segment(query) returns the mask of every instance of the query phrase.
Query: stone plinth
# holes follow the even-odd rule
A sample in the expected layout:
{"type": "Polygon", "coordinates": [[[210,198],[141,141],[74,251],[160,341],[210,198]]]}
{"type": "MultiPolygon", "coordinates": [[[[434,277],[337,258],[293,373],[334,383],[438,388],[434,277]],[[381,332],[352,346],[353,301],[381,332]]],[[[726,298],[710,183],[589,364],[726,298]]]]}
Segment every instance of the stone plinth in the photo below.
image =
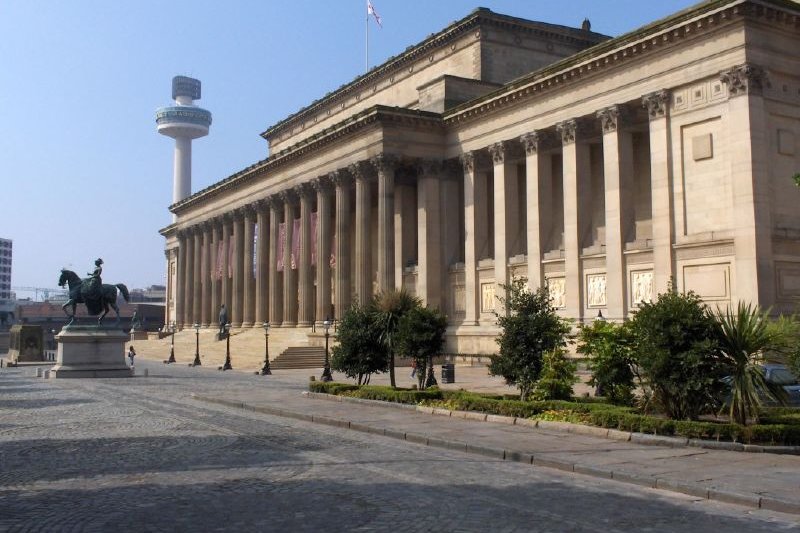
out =
{"type": "Polygon", "coordinates": [[[125,356],[125,346],[129,339],[129,335],[117,328],[106,328],[94,326],[71,326],[63,329],[55,337],[58,344],[56,365],[52,369],[50,374],[51,378],[92,378],[115,377],[132,377],[134,372],[126,365],[125,356]]]}
{"type": "Polygon", "coordinates": [[[10,361],[14,363],[23,362],[33,362],[44,361],[43,342],[43,331],[41,326],[36,325],[16,324],[10,330],[9,350],[8,352],[10,361]]]}
{"type": "Polygon", "coordinates": [[[131,341],[140,340],[147,340],[148,338],[148,332],[144,330],[131,330],[130,335],[130,339],[131,341]]]}

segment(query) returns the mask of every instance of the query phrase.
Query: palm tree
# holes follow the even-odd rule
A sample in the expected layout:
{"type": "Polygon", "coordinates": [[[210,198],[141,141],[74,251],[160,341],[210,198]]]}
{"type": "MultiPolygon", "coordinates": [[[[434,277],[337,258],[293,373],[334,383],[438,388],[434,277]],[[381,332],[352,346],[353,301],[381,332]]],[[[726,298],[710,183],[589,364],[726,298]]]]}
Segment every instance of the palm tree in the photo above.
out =
{"type": "Polygon", "coordinates": [[[730,393],[723,408],[727,407],[731,420],[746,426],[748,419],[757,420],[760,408],[766,399],[786,404],[786,395],[781,386],[768,382],[758,362],[763,360],[763,356],[766,351],[781,346],[782,334],[779,328],[770,327],[769,313],[739,301],[738,308],[734,314],[729,307],[724,313],[715,312],[715,330],[723,365],[727,368],[730,378],[730,393]]]}
{"type": "Polygon", "coordinates": [[[396,387],[394,367],[395,354],[394,350],[395,344],[395,338],[400,320],[411,309],[421,306],[421,300],[404,289],[396,290],[391,289],[380,292],[376,295],[373,302],[373,307],[375,315],[375,321],[380,330],[381,340],[385,345],[389,358],[390,386],[396,387]]]}

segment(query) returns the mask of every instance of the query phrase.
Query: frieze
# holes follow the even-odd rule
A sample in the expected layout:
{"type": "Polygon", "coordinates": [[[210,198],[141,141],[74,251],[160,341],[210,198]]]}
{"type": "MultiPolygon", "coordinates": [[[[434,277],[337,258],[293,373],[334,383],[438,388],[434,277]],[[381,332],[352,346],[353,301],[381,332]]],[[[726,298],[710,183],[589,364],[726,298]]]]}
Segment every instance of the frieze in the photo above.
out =
{"type": "Polygon", "coordinates": [[[651,302],[653,299],[654,286],[653,281],[653,270],[635,271],[631,272],[631,280],[630,285],[631,301],[630,303],[632,307],[639,307],[643,303],[651,302]]]}
{"type": "Polygon", "coordinates": [[[566,308],[566,279],[562,277],[553,277],[551,278],[546,278],[546,283],[552,306],[557,309],[562,309],[566,308]]]}
{"type": "Polygon", "coordinates": [[[606,298],[607,280],[605,274],[590,274],[586,276],[587,298],[587,306],[591,308],[594,307],[606,307],[606,298]]]}
{"type": "Polygon", "coordinates": [[[675,256],[676,260],[684,260],[705,258],[727,256],[731,256],[735,255],[734,247],[733,243],[727,243],[725,244],[720,244],[681,246],[675,246],[675,256]]]}

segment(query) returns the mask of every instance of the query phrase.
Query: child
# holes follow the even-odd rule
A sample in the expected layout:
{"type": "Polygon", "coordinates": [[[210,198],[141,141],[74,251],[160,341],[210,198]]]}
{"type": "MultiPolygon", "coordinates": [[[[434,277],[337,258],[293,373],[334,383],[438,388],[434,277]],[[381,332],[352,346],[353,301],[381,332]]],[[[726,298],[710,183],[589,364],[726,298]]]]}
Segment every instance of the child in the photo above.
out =
{"type": "Polygon", "coordinates": [[[128,354],[127,354],[129,359],[131,368],[134,368],[134,358],[136,354],[133,346],[131,345],[129,348],[128,354]]]}

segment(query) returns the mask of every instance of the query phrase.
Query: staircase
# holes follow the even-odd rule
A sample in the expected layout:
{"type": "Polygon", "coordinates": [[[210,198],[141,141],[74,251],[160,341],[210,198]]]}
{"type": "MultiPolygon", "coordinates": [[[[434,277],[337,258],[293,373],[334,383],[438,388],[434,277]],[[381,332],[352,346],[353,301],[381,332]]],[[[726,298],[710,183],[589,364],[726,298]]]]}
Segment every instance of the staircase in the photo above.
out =
{"type": "Polygon", "coordinates": [[[277,357],[271,361],[270,366],[272,370],[301,369],[319,369],[323,368],[325,360],[325,348],[316,346],[294,346],[286,349],[277,357]]]}

